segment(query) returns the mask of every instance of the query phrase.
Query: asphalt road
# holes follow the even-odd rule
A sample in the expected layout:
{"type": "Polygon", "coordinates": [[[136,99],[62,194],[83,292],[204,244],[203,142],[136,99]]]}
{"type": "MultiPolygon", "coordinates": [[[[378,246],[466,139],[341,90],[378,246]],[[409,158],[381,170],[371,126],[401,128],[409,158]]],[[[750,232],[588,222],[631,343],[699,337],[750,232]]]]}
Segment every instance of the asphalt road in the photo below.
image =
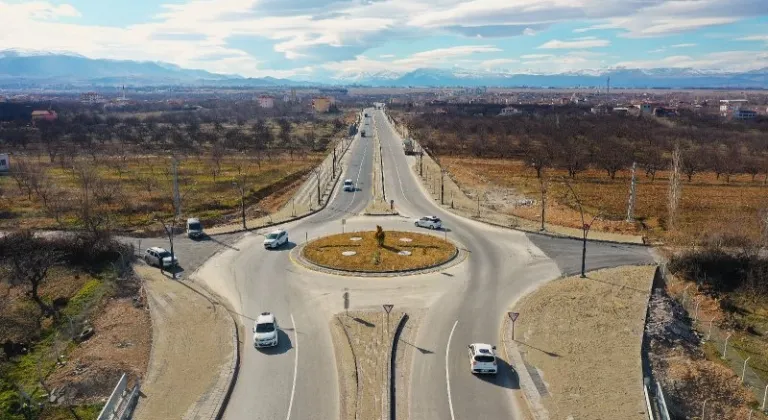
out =
{"type": "MultiPolygon", "coordinates": [[[[382,145],[387,199],[393,199],[402,216],[368,218],[359,215],[370,200],[373,164],[372,127],[365,128],[367,137],[355,139],[344,177],[356,180],[356,192],[335,191],[327,208],[311,217],[284,225],[292,242],[281,250],[264,251],[260,233],[248,233],[204,264],[194,276],[228,300],[243,327],[240,374],[225,414],[226,419],[337,419],[339,411],[338,378],[328,324],[332,314],[343,311],[341,294],[349,290],[352,309],[380,308],[381,303],[394,303],[399,309],[424,311],[414,345],[425,351],[414,352],[410,378],[410,418],[414,420],[431,419],[495,419],[520,417],[511,392],[518,386],[515,373],[502,361],[500,375],[478,378],[469,373],[466,346],[474,341],[498,344],[502,316],[510,303],[539,284],[570,272],[579,265],[581,242],[530,235],[465,219],[444,211],[430,199],[408,165],[412,159],[404,155],[401,142],[381,111],[366,110],[373,117],[382,145]],[[444,219],[445,231],[439,232],[469,250],[468,260],[443,272],[384,280],[334,276],[307,270],[292,263],[289,254],[296,244],[315,237],[350,230],[372,230],[377,223],[387,229],[420,231],[411,219],[432,213],[444,219]],[[281,326],[280,346],[273,350],[254,350],[250,331],[255,317],[264,310],[275,313],[281,326]],[[340,219],[348,220],[342,228],[340,219]]],[[[589,244],[589,268],[651,262],[651,258],[644,248],[589,244]]],[[[179,256],[183,264],[185,256],[180,250],[179,256]]]]}

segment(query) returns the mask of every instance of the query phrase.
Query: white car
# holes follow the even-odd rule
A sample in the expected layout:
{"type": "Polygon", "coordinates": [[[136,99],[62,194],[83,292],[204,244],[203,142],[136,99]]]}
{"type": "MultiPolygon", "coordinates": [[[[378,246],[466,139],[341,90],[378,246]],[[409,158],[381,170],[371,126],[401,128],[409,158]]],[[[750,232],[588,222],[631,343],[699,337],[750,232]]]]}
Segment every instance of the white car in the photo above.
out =
{"type": "Polygon", "coordinates": [[[164,268],[173,267],[178,265],[178,259],[174,256],[171,255],[171,253],[163,248],[157,247],[152,247],[145,250],[144,259],[148,265],[160,267],[164,268]]]}
{"type": "Polygon", "coordinates": [[[421,227],[433,229],[442,229],[442,224],[441,219],[436,216],[425,216],[415,221],[415,227],[421,227]]]}
{"type": "Polygon", "coordinates": [[[468,349],[471,373],[482,373],[497,374],[497,363],[495,353],[496,347],[488,344],[479,343],[469,344],[468,349]]]}
{"type": "Polygon", "coordinates": [[[267,234],[263,243],[266,249],[273,249],[278,248],[288,242],[288,236],[287,231],[280,229],[267,234]]]}
{"type": "Polygon", "coordinates": [[[278,324],[275,316],[269,312],[262,312],[257,318],[254,324],[253,331],[253,343],[255,348],[274,347],[278,345],[278,324]]]}
{"type": "Polygon", "coordinates": [[[355,187],[353,181],[350,179],[346,179],[343,183],[343,189],[344,191],[353,192],[355,191],[355,187]]]}
{"type": "Polygon", "coordinates": [[[202,225],[199,219],[195,218],[187,218],[186,228],[188,237],[194,239],[203,237],[203,230],[202,225]]]}

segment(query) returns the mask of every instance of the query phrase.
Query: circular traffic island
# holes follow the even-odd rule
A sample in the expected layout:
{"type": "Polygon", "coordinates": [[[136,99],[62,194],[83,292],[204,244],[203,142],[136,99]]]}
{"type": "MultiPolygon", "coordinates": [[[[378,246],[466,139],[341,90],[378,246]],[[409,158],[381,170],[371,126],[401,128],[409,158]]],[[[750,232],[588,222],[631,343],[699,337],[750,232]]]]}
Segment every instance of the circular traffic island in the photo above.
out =
{"type": "Polygon", "coordinates": [[[435,236],[421,233],[398,231],[384,231],[383,244],[379,244],[376,231],[364,231],[328,236],[311,241],[300,248],[300,258],[305,266],[352,274],[399,274],[420,272],[442,266],[456,259],[460,249],[451,242],[435,236]]]}

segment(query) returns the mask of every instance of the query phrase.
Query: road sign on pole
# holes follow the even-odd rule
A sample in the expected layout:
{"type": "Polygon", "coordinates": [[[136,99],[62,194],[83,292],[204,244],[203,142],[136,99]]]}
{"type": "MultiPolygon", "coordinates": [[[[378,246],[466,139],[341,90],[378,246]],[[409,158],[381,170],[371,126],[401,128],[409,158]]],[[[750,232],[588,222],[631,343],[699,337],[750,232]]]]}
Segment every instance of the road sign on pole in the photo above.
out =
{"type": "Polygon", "coordinates": [[[349,304],[350,306],[349,297],[349,292],[347,291],[346,290],[343,294],[343,300],[345,312],[348,314],[349,304]]]}
{"type": "Polygon", "coordinates": [[[515,322],[518,317],[519,317],[519,313],[517,312],[508,312],[508,315],[512,323],[512,339],[515,340],[515,322]]]}
{"type": "Polygon", "coordinates": [[[383,307],[387,314],[389,314],[393,308],[394,305],[390,304],[384,304],[383,307]]]}
{"type": "Polygon", "coordinates": [[[346,223],[346,219],[341,219],[342,231],[342,233],[345,233],[345,229],[344,227],[346,223]]]}

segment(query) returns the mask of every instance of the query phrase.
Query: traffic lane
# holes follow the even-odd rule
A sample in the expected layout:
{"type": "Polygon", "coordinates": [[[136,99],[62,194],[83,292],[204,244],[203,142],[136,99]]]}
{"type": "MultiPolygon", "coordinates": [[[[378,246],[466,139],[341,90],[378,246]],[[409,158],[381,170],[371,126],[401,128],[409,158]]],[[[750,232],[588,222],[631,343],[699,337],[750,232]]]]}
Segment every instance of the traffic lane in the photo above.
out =
{"type": "MultiPolygon", "coordinates": [[[[595,242],[588,241],[586,255],[586,271],[625,265],[635,265],[654,264],[654,260],[647,247],[636,245],[595,242]]],[[[531,233],[526,234],[526,237],[556,263],[564,275],[573,275],[581,272],[583,241],[579,239],[553,237],[531,233]]]]}
{"type": "Polygon", "coordinates": [[[371,197],[371,189],[373,162],[373,151],[370,140],[363,138],[356,138],[355,143],[350,150],[351,156],[347,167],[342,175],[342,179],[351,179],[355,184],[356,190],[352,192],[343,192],[343,182],[338,183],[335,190],[331,195],[331,201],[324,210],[309,218],[308,221],[314,223],[323,223],[348,216],[357,214],[364,209],[371,197]]]}
{"type": "MultiPolygon", "coordinates": [[[[243,232],[230,234],[220,235],[213,237],[206,236],[200,239],[194,239],[188,238],[186,234],[174,235],[174,253],[178,260],[180,266],[187,275],[195,271],[214,255],[218,252],[229,249],[236,248],[234,244],[243,237],[243,232]]],[[[118,236],[117,238],[120,242],[133,245],[138,258],[143,258],[145,250],[150,247],[161,247],[170,251],[170,243],[167,236],[150,238],[138,238],[126,236],[118,236]]]]}
{"type": "Polygon", "coordinates": [[[296,360],[299,343],[293,324],[290,292],[281,281],[270,281],[279,278],[280,268],[287,260],[287,254],[292,244],[276,250],[265,250],[258,236],[253,235],[239,244],[244,250],[235,256],[229,267],[231,276],[230,281],[237,293],[240,303],[237,313],[241,326],[241,361],[239,373],[232,396],[225,412],[225,418],[230,419],[252,418],[265,419],[287,418],[292,399],[292,390],[294,386],[293,374],[296,370],[296,360]],[[273,349],[254,349],[252,328],[256,319],[261,312],[271,312],[276,316],[280,330],[278,347],[273,349]]]}

